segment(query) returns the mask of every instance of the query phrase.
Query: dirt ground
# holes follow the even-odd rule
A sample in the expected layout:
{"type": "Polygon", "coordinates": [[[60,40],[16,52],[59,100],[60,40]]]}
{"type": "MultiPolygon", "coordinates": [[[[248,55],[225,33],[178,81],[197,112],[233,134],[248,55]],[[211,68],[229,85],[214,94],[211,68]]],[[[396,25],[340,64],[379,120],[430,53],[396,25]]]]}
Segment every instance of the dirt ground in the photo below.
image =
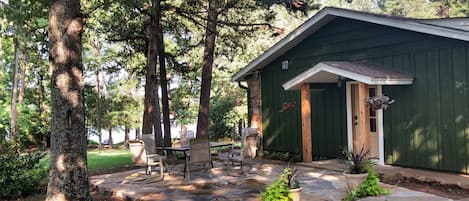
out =
{"type": "Polygon", "coordinates": [[[413,190],[424,192],[444,197],[452,199],[457,200],[465,198],[469,198],[469,189],[464,189],[456,185],[452,185],[442,184],[438,182],[423,182],[414,178],[410,177],[403,177],[398,175],[392,178],[385,178],[381,175],[381,182],[393,185],[399,186],[413,190]]]}

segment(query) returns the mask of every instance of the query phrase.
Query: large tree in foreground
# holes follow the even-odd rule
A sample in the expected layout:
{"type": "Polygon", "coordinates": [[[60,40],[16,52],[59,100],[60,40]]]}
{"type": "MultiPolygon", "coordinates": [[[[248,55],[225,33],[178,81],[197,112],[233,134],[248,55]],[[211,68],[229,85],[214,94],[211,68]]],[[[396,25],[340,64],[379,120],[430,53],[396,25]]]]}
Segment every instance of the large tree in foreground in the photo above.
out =
{"type": "Polygon", "coordinates": [[[82,48],[82,44],[81,37],[83,29],[83,17],[80,10],[80,0],[51,0],[49,7],[49,17],[48,21],[49,27],[49,65],[51,74],[51,87],[52,109],[50,163],[49,181],[46,200],[91,200],[88,184],[86,148],[85,116],[84,109],[84,88],[82,58],[81,52],[82,48]]]}

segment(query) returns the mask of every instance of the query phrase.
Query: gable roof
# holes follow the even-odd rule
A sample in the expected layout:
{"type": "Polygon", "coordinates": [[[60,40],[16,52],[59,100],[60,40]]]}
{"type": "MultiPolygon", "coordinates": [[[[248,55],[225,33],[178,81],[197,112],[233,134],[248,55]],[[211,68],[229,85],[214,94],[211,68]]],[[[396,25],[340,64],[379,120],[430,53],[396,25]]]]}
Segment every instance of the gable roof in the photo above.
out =
{"type": "Polygon", "coordinates": [[[412,84],[413,78],[411,75],[365,62],[352,62],[337,61],[333,62],[320,62],[313,67],[296,76],[282,85],[285,90],[299,90],[303,83],[336,83],[341,79],[346,78],[362,82],[371,85],[407,85],[412,84]]]}
{"type": "Polygon", "coordinates": [[[245,67],[238,72],[232,77],[232,81],[241,81],[248,75],[257,70],[262,68],[279,57],[330,22],[338,17],[346,18],[376,24],[417,32],[454,39],[465,41],[469,41],[469,18],[437,19],[418,19],[399,17],[387,15],[370,13],[330,7],[326,7],[320,11],[282,39],[261,55],[252,61],[245,67]]]}

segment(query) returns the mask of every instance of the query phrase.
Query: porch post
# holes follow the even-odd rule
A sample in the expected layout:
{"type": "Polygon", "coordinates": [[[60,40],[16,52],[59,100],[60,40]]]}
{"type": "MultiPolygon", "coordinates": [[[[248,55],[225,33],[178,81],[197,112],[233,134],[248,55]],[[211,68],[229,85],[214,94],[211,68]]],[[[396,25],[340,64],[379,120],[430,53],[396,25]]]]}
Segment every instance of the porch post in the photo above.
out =
{"type": "Polygon", "coordinates": [[[365,151],[370,149],[370,129],[369,118],[370,114],[369,113],[369,107],[366,103],[365,101],[369,96],[369,88],[367,84],[360,82],[358,84],[358,106],[359,110],[358,125],[359,130],[358,135],[358,143],[355,144],[359,146],[354,149],[356,151],[362,150],[361,149],[363,145],[365,151]]]}
{"type": "Polygon", "coordinates": [[[303,162],[312,162],[312,153],[311,120],[311,111],[310,92],[310,88],[309,83],[304,83],[301,87],[301,104],[302,126],[302,144],[303,162]]]}

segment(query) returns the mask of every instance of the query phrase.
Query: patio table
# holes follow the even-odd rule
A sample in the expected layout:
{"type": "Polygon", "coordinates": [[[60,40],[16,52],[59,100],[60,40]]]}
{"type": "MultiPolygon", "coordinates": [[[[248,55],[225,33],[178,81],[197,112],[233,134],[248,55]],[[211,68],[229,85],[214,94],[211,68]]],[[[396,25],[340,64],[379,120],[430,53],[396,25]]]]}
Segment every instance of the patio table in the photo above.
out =
{"type": "MultiPolygon", "coordinates": [[[[156,149],[159,150],[164,150],[170,152],[183,152],[184,156],[184,158],[185,160],[188,156],[187,152],[190,150],[189,144],[185,146],[171,147],[165,147],[157,146],[156,149]]],[[[233,143],[217,142],[210,142],[210,148],[215,148],[220,147],[231,146],[232,144],[233,143]]],[[[171,169],[173,168],[178,164],[174,164],[172,168],[171,169]]],[[[185,161],[187,161],[186,159],[185,161]]],[[[186,163],[185,165],[187,165],[186,163]]]]}

